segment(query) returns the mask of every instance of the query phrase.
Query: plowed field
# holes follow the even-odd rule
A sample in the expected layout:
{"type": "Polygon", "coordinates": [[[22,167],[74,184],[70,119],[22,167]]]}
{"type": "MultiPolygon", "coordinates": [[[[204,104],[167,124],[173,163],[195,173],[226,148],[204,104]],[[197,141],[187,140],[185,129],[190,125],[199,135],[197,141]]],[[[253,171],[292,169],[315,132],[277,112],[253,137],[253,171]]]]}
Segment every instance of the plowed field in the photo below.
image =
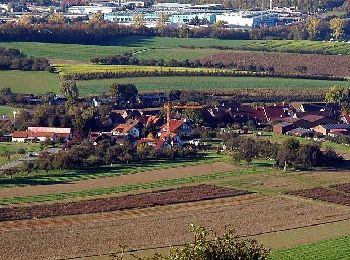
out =
{"type": "Polygon", "coordinates": [[[191,186],[155,192],[124,196],[90,200],[76,202],[58,203],[47,205],[36,205],[25,207],[16,207],[0,208],[0,221],[19,220],[23,219],[40,218],[59,216],[96,213],[130,209],[154,207],[155,206],[197,201],[242,195],[250,192],[245,191],[223,188],[212,185],[203,185],[191,186]]]}

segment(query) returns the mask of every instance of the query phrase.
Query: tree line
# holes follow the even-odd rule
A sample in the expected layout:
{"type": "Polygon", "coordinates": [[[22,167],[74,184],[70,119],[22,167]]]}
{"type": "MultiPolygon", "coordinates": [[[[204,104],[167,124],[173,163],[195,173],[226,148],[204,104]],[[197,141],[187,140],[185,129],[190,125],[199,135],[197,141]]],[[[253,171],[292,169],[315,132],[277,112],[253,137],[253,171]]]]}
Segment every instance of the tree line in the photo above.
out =
{"type": "Polygon", "coordinates": [[[120,55],[106,56],[94,57],[90,59],[91,63],[105,65],[128,65],[151,66],[179,67],[200,68],[216,68],[223,69],[223,68],[244,70],[257,72],[258,71],[262,72],[267,71],[272,73],[274,70],[273,66],[265,67],[252,64],[245,66],[240,65],[234,62],[226,63],[220,62],[202,61],[198,59],[191,60],[187,59],[183,60],[169,59],[171,60],[157,59],[140,59],[136,57],[131,53],[127,53],[120,55]]]}
{"type": "Polygon", "coordinates": [[[1,47],[0,48],[0,70],[13,70],[36,71],[52,71],[51,67],[48,60],[44,58],[28,57],[17,49],[10,48],[8,49],[1,47]]]}
{"type": "Polygon", "coordinates": [[[248,163],[257,158],[270,159],[274,160],[277,167],[284,168],[285,172],[288,168],[292,168],[300,170],[306,170],[314,167],[338,165],[343,160],[342,156],[338,155],[335,151],[327,147],[325,151],[321,150],[320,144],[311,142],[306,144],[302,144],[295,138],[291,137],[285,140],[280,144],[266,140],[257,140],[250,138],[245,138],[234,134],[225,136],[225,144],[232,155],[233,160],[237,162],[241,161],[245,161],[248,163]]]}
{"type": "MultiPolygon", "coordinates": [[[[159,25],[154,28],[146,28],[141,20],[139,24],[136,20],[134,26],[128,26],[101,20],[93,20],[88,23],[74,22],[66,23],[62,15],[57,14],[49,21],[34,23],[31,19],[17,23],[7,23],[0,25],[0,41],[30,41],[56,43],[100,44],[112,40],[118,42],[122,37],[133,36],[144,36],[151,37],[155,36],[168,37],[193,38],[245,39],[315,39],[312,29],[311,31],[309,21],[291,25],[283,25],[267,28],[255,28],[250,31],[230,29],[225,28],[225,24],[219,21],[215,24],[206,27],[190,28],[186,25],[179,27],[170,26],[166,24],[159,25]]],[[[327,40],[333,37],[337,38],[346,37],[350,34],[350,23],[343,20],[333,22],[322,20],[317,25],[317,39],[322,40],[327,40]]]]}

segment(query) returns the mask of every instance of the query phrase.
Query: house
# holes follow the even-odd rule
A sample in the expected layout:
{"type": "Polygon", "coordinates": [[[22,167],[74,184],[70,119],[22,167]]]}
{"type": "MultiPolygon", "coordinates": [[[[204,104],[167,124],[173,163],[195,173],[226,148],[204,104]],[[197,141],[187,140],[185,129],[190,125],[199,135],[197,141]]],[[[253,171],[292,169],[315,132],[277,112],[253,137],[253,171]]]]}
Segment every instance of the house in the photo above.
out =
{"type": "Polygon", "coordinates": [[[72,137],[72,129],[70,128],[66,128],[48,127],[28,127],[27,131],[46,133],[55,133],[57,138],[61,138],[65,141],[67,141],[71,139],[72,137]]]}
{"type": "Polygon", "coordinates": [[[348,134],[350,131],[350,124],[322,124],[324,125],[319,125],[314,128],[314,131],[323,135],[326,136],[330,134],[348,134]]]}
{"type": "Polygon", "coordinates": [[[45,141],[48,139],[52,140],[50,141],[55,141],[57,137],[58,137],[56,133],[52,132],[53,133],[47,132],[42,132],[24,131],[14,131],[12,135],[12,141],[15,142],[33,142],[37,140],[38,140],[41,142],[45,141]]]}
{"type": "Polygon", "coordinates": [[[176,133],[171,133],[169,134],[165,132],[164,132],[159,135],[159,139],[167,142],[169,145],[174,146],[180,146],[182,145],[182,141],[179,135],[175,134],[176,133]]]}
{"type": "Polygon", "coordinates": [[[111,132],[90,132],[89,137],[89,141],[93,143],[93,145],[97,145],[98,143],[103,142],[105,141],[110,143],[110,144],[114,143],[114,139],[111,132]]]}
{"type": "Polygon", "coordinates": [[[295,128],[293,124],[294,123],[283,122],[282,123],[274,124],[273,127],[273,132],[279,134],[285,134],[290,131],[294,129],[295,128]]]}
{"type": "Polygon", "coordinates": [[[289,123],[293,124],[295,128],[302,128],[306,129],[310,128],[310,123],[306,120],[302,118],[286,117],[287,118],[283,118],[283,122],[289,123]]]}
{"type": "Polygon", "coordinates": [[[126,109],[128,110],[124,110],[121,114],[124,119],[134,119],[141,116],[141,114],[139,110],[135,109],[126,109]]]}
{"type": "Polygon", "coordinates": [[[313,135],[313,131],[309,129],[300,128],[296,128],[291,130],[286,134],[292,135],[298,137],[311,137],[313,135]]]}
{"type": "Polygon", "coordinates": [[[125,122],[127,123],[121,124],[120,124],[117,126],[112,130],[112,134],[117,136],[120,135],[130,135],[137,139],[140,137],[141,124],[140,124],[139,120],[129,120],[125,122]]]}
{"type": "Polygon", "coordinates": [[[167,124],[164,124],[161,128],[160,134],[158,135],[162,135],[163,132],[167,133],[168,132],[173,133],[171,134],[176,134],[180,136],[191,136],[193,133],[194,129],[189,122],[185,119],[170,119],[169,125],[169,129],[167,131],[167,124]]]}
{"type": "Polygon", "coordinates": [[[319,125],[324,124],[333,124],[337,123],[337,120],[333,119],[332,119],[328,117],[317,115],[310,114],[303,117],[301,118],[304,120],[308,122],[308,127],[303,127],[306,128],[313,128],[319,125]]]}

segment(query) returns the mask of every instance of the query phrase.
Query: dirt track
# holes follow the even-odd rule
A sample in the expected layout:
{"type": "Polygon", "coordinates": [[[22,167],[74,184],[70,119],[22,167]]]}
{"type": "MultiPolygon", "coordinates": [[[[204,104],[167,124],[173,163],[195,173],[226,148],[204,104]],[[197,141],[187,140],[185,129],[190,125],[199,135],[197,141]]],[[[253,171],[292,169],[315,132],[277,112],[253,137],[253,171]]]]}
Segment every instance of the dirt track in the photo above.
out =
{"type": "Polygon", "coordinates": [[[224,225],[233,224],[240,235],[249,235],[293,228],[349,218],[350,208],[326,203],[296,198],[286,197],[273,198],[254,195],[247,195],[246,199],[238,198],[228,198],[207,202],[183,204],[122,212],[118,212],[39,220],[4,222],[0,224],[0,254],[3,259],[53,259],[87,255],[101,254],[116,250],[118,244],[126,244],[134,248],[144,248],[177,244],[192,238],[187,229],[190,223],[201,224],[220,232],[224,225]]]}
{"type": "Polygon", "coordinates": [[[140,173],[121,176],[109,177],[104,178],[87,180],[65,184],[45,185],[31,186],[8,188],[0,189],[0,197],[3,198],[27,196],[32,196],[42,194],[50,194],[68,192],[92,189],[117,186],[131,184],[139,184],[161,180],[189,177],[190,176],[198,176],[211,173],[230,170],[234,169],[234,166],[228,163],[222,162],[216,162],[214,163],[201,165],[182,167],[144,172],[140,173]]]}

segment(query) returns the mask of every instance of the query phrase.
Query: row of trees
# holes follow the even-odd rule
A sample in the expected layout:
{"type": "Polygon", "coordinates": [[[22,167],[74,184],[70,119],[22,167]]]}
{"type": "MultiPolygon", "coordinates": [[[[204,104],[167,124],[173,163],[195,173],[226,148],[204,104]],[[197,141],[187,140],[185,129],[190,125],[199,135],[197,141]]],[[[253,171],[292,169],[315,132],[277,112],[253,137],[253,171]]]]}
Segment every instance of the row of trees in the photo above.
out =
{"type": "Polygon", "coordinates": [[[194,76],[227,77],[245,77],[249,76],[254,77],[268,77],[291,78],[309,79],[328,80],[347,80],[342,77],[331,76],[327,75],[311,75],[295,73],[296,74],[287,74],[275,73],[273,68],[270,68],[266,71],[260,71],[259,67],[253,66],[254,65],[247,67],[253,71],[228,70],[218,69],[213,70],[209,68],[200,70],[184,70],[182,71],[174,69],[168,68],[162,69],[162,67],[153,69],[153,71],[149,70],[142,70],[142,68],[136,71],[110,71],[100,72],[83,72],[67,74],[63,76],[66,81],[86,80],[101,79],[118,78],[141,77],[157,77],[180,76],[194,76]]]}
{"type": "Polygon", "coordinates": [[[122,55],[104,56],[91,58],[90,62],[95,64],[112,65],[129,65],[152,66],[180,67],[201,68],[199,67],[210,68],[233,68],[241,70],[252,71],[261,71],[259,72],[267,71],[273,74],[274,70],[273,66],[265,67],[252,64],[245,66],[240,65],[235,62],[231,62],[227,63],[220,62],[202,61],[198,59],[190,60],[187,59],[183,60],[179,60],[173,59],[169,60],[159,59],[140,59],[134,56],[130,53],[126,53],[122,55]]]}
{"type": "Polygon", "coordinates": [[[334,37],[347,36],[350,32],[350,24],[342,20],[335,20],[331,23],[327,21],[311,22],[300,23],[293,25],[284,25],[268,28],[258,28],[247,31],[241,30],[233,30],[225,28],[225,24],[220,21],[217,23],[206,27],[190,28],[186,25],[179,27],[169,26],[164,21],[155,28],[146,28],[141,20],[140,22],[136,19],[134,26],[129,26],[103,21],[97,17],[88,23],[73,23],[67,24],[59,15],[55,15],[47,22],[36,24],[32,24],[30,17],[18,23],[7,23],[0,25],[0,41],[28,41],[51,42],[64,43],[97,44],[112,40],[117,42],[119,38],[127,36],[160,36],[188,38],[209,38],[232,39],[307,39],[317,35],[317,39],[329,39],[332,33],[334,37]]]}
{"type": "MultiPolygon", "coordinates": [[[[344,28],[345,24],[344,20],[341,19],[337,17],[332,19],[329,22],[329,28],[331,31],[330,36],[333,37],[338,40],[339,39],[344,35],[344,28]]],[[[321,31],[320,28],[321,24],[321,20],[314,16],[311,16],[307,21],[307,30],[311,39],[317,39],[321,31]]]]}
{"type": "Polygon", "coordinates": [[[303,170],[319,166],[325,166],[336,165],[344,159],[341,156],[337,155],[336,152],[329,148],[324,151],[322,151],[319,144],[315,143],[300,144],[298,140],[292,137],[285,140],[282,144],[274,143],[268,140],[257,140],[249,138],[245,138],[235,135],[226,136],[225,144],[232,153],[233,160],[237,162],[244,160],[249,164],[253,159],[258,158],[271,159],[275,161],[277,167],[281,167],[285,170],[290,167],[303,170]]]}
{"type": "Polygon", "coordinates": [[[27,70],[38,71],[52,71],[52,69],[47,59],[43,58],[28,57],[24,54],[19,51],[20,50],[9,48],[11,49],[5,49],[7,48],[0,47],[0,70],[22,70],[29,71],[27,70]]]}
{"type": "MultiPolygon", "coordinates": [[[[36,161],[32,162],[32,165],[29,165],[30,169],[36,169],[48,171],[54,169],[80,169],[86,167],[93,167],[106,164],[123,163],[139,162],[144,160],[148,160],[164,158],[168,159],[194,157],[200,156],[194,148],[186,147],[185,148],[179,147],[166,148],[158,150],[152,146],[146,145],[141,145],[134,147],[131,143],[126,142],[122,145],[111,145],[110,142],[102,142],[95,146],[88,142],[83,142],[83,143],[71,146],[72,147],[57,154],[41,153],[36,161]]],[[[25,164],[23,170],[28,172],[28,164],[25,164]]]]}

